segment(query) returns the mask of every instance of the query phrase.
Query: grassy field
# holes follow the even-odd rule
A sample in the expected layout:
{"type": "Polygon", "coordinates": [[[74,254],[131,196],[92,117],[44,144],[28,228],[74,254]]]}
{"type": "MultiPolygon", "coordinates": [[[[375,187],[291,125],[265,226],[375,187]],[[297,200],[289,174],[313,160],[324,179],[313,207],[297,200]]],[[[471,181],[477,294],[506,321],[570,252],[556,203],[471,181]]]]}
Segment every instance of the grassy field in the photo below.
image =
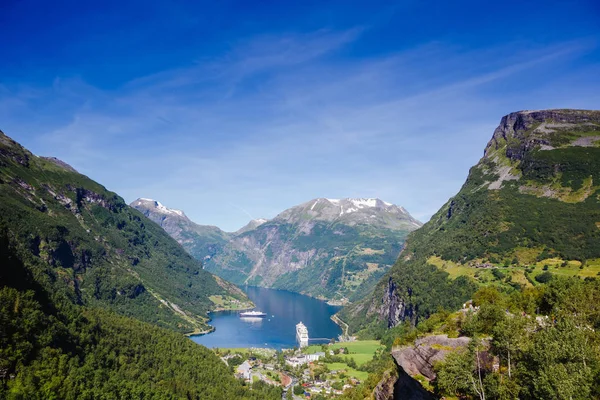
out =
{"type": "Polygon", "coordinates": [[[362,381],[364,381],[368,376],[368,372],[363,371],[359,371],[355,369],[349,367],[344,363],[327,363],[325,364],[329,369],[330,370],[346,370],[346,375],[356,378],[362,381]]]}
{"type": "Polygon", "coordinates": [[[222,295],[213,295],[208,297],[215,305],[215,310],[239,310],[246,309],[253,306],[248,302],[242,302],[230,296],[222,295]]]}
{"type": "Polygon", "coordinates": [[[303,348],[302,349],[302,353],[307,354],[312,354],[323,351],[321,345],[311,345],[303,348]]]}
{"type": "MultiPolygon", "coordinates": [[[[548,271],[554,274],[564,276],[595,277],[600,276],[600,259],[592,259],[587,261],[583,268],[581,268],[581,262],[573,260],[567,261],[565,266],[564,260],[557,258],[550,258],[539,261],[532,261],[532,257],[540,253],[534,249],[519,249],[517,256],[520,262],[526,261],[528,264],[516,266],[511,265],[509,266],[498,265],[497,269],[502,272],[505,276],[510,276],[512,281],[527,286],[532,286],[525,273],[527,268],[532,268],[533,272],[528,276],[532,279],[543,272],[548,271]]],[[[467,265],[463,265],[450,261],[444,260],[436,256],[432,256],[426,261],[430,264],[449,273],[450,277],[453,279],[459,276],[468,276],[476,280],[483,285],[499,283],[499,279],[493,276],[493,269],[489,268],[475,268],[467,265]]]]}
{"type": "Polygon", "coordinates": [[[353,358],[359,366],[372,359],[375,352],[379,349],[384,347],[379,341],[375,340],[363,340],[359,341],[349,342],[336,343],[328,347],[331,349],[338,349],[342,347],[346,347],[350,354],[346,355],[339,355],[345,357],[347,356],[353,358]]]}
{"type": "Polygon", "coordinates": [[[588,260],[582,269],[580,261],[569,261],[566,266],[563,266],[563,260],[557,259],[553,259],[547,259],[535,264],[534,271],[530,276],[534,277],[544,272],[545,266],[548,266],[547,271],[557,275],[587,277],[597,277],[600,273],[600,259],[596,259],[588,260]]]}

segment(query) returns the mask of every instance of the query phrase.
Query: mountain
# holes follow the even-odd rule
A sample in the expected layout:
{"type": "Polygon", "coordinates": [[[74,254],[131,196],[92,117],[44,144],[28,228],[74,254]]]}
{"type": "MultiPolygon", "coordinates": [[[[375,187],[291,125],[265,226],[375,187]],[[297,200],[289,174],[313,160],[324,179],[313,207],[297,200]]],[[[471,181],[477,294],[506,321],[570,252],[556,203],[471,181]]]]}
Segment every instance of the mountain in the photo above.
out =
{"type": "Polygon", "coordinates": [[[243,229],[206,263],[206,269],[237,284],[249,284],[289,290],[330,299],[342,300],[360,297],[376,282],[395,260],[403,244],[405,236],[411,231],[421,226],[405,209],[378,199],[334,199],[318,198],[284,211],[271,220],[262,222],[252,229],[243,229]]]}
{"type": "Polygon", "coordinates": [[[206,328],[206,311],[216,307],[211,298],[222,304],[224,299],[243,301],[248,300],[238,289],[207,272],[157,225],[126,205],[121,198],[59,160],[37,157],[0,132],[0,398],[5,399],[184,399],[281,399],[281,390],[258,384],[246,385],[234,378],[229,369],[212,351],[191,341],[179,332],[206,328]]]}
{"type": "Polygon", "coordinates": [[[231,234],[225,232],[215,226],[199,225],[191,221],[182,211],[168,208],[163,205],[159,202],[151,199],[139,198],[129,205],[141,212],[147,217],[159,225],[172,237],[183,246],[186,251],[198,260],[203,260],[211,257],[230,239],[231,234]]]}
{"type": "Polygon", "coordinates": [[[535,284],[538,275],[551,268],[554,274],[594,277],[600,266],[600,111],[572,110],[517,111],[504,117],[485,148],[484,157],[470,170],[467,180],[456,196],[452,198],[421,228],[410,234],[398,261],[377,285],[372,295],[342,310],[340,316],[355,330],[375,323],[390,327],[409,319],[414,324],[442,307],[453,311],[470,297],[478,286],[494,282],[510,287],[526,287],[535,284]]]}
{"type": "Polygon", "coordinates": [[[238,235],[239,235],[248,231],[256,229],[259,226],[263,224],[269,220],[260,218],[258,219],[254,219],[252,220],[247,224],[238,230],[233,234],[238,235]]]}
{"type": "Polygon", "coordinates": [[[105,308],[152,323],[180,331],[207,330],[207,312],[222,302],[222,296],[232,301],[247,301],[246,297],[238,288],[203,270],[202,265],[188,254],[158,226],[130,207],[121,198],[59,160],[37,157],[4,134],[0,134],[0,231],[9,243],[34,261],[25,263],[34,275],[41,274],[55,285],[62,285],[74,303],[105,308]]]}

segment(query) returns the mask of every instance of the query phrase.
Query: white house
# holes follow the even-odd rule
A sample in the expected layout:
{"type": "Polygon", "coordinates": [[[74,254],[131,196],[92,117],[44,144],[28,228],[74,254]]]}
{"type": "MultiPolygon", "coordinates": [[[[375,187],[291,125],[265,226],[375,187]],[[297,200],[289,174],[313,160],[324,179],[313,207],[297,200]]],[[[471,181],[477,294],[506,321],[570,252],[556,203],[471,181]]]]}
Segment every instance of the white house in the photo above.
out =
{"type": "Polygon", "coordinates": [[[251,375],[252,367],[248,361],[247,360],[242,363],[242,364],[238,366],[236,371],[237,375],[238,375],[246,380],[250,380],[251,379],[251,375]]]}
{"type": "Polygon", "coordinates": [[[305,356],[308,362],[311,362],[318,361],[320,357],[324,357],[326,353],[322,352],[318,352],[313,354],[308,354],[305,356]]]}

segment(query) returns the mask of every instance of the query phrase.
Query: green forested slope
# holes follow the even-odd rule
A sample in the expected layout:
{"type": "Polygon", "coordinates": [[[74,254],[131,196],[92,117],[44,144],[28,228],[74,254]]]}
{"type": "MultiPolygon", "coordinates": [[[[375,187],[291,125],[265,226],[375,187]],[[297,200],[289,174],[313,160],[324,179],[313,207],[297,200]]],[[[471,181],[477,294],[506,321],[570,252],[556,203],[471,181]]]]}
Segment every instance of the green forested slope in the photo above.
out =
{"type": "Polygon", "coordinates": [[[0,228],[9,238],[42,262],[44,273],[56,281],[66,282],[72,302],[103,307],[150,322],[182,331],[206,328],[206,312],[214,306],[208,296],[216,294],[227,294],[242,298],[243,293],[207,272],[158,226],[127,205],[120,197],[93,181],[69,168],[47,159],[36,157],[0,132],[0,228]]]}
{"type": "Polygon", "coordinates": [[[559,273],[588,276],[599,267],[600,251],[600,112],[576,110],[520,111],[504,117],[486,148],[484,156],[471,170],[467,180],[457,195],[451,199],[420,229],[411,234],[399,259],[378,285],[372,296],[342,311],[342,317],[357,329],[377,320],[378,324],[392,326],[408,318],[415,322],[419,317],[426,316],[440,307],[455,309],[474,292],[473,278],[476,283],[486,285],[496,281],[510,287],[531,286],[533,268],[548,269],[548,264],[555,265],[559,273]]]}
{"type": "Polygon", "coordinates": [[[245,387],[231,376],[228,367],[209,350],[194,343],[183,335],[99,308],[73,304],[68,281],[54,279],[43,270],[42,261],[13,245],[4,231],[0,237],[0,264],[2,268],[0,283],[0,399],[189,399],[276,399],[281,397],[280,389],[261,386],[245,387]]]}
{"type": "Polygon", "coordinates": [[[208,273],[157,225],[126,205],[120,197],[60,162],[35,156],[0,132],[0,398],[17,399],[273,399],[282,397],[280,389],[257,385],[248,388],[231,375],[227,366],[209,350],[196,344],[178,332],[205,328],[206,311],[214,307],[208,295],[221,294],[243,297],[237,288],[208,273]]]}

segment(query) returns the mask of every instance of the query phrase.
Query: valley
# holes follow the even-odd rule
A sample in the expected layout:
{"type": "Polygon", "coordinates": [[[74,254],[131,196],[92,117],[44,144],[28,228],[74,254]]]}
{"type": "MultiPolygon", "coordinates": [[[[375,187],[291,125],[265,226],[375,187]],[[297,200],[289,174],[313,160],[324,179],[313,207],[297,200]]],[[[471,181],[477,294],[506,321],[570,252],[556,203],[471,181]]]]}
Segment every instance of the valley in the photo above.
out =
{"type": "Polygon", "coordinates": [[[239,285],[253,285],[272,288],[280,288],[332,301],[336,304],[345,304],[366,294],[379,278],[387,271],[397,258],[407,234],[422,225],[404,209],[378,199],[332,199],[318,198],[284,211],[271,220],[264,219],[253,221],[235,233],[226,233],[215,227],[198,225],[189,220],[182,211],[169,209],[157,201],[146,199],[137,199],[130,204],[160,225],[191,254],[204,263],[204,268],[227,280],[239,285]]]}

